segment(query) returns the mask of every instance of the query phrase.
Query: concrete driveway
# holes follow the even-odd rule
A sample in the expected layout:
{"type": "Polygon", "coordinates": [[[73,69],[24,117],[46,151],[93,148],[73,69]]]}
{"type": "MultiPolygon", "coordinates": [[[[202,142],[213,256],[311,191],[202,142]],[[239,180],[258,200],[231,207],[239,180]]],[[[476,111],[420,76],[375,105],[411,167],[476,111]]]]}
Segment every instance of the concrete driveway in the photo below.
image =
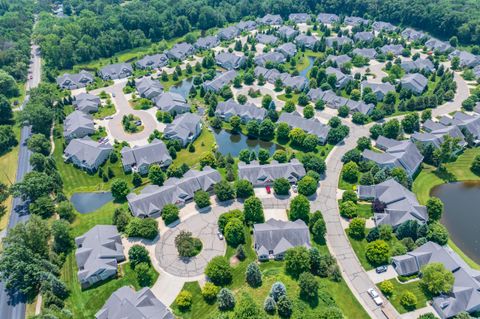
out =
{"type": "Polygon", "coordinates": [[[376,284],[377,284],[386,280],[389,280],[397,277],[398,275],[394,269],[391,265],[388,265],[387,271],[383,273],[378,274],[374,269],[367,271],[367,273],[371,280],[376,284]]]}

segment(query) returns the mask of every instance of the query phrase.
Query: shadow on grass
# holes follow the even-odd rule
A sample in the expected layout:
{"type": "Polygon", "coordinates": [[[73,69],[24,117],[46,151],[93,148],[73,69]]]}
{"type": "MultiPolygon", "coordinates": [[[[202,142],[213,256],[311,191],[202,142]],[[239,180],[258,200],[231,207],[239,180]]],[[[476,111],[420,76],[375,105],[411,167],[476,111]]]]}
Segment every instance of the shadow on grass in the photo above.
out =
{"type": "Polygon", "coordinates": [[[455,175],[447,170],[446,168],[442,167],[443,168],[439,168],[433,171],[433,174],[444,181],[449,183],[458,181],[455,175]]]}

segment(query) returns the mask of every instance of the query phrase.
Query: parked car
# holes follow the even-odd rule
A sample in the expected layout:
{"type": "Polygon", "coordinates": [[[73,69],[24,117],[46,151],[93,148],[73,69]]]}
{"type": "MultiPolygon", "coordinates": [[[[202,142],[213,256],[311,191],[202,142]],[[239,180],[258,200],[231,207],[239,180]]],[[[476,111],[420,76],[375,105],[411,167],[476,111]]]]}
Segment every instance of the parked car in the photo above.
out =
{"type": "Polygon", "coordinates": [[[297,193],[298,192],[298,188],[296,184],[294,184],[293,186],[292,184],[292,189],[294,193],[297,193]]]}
{"type": "Polygon", "coordinates": [[[141,126],[142,125],[142,121],[140,120],[139,120],[135,122],[136,127],[137,126],[141,126]]]}
{"type": "Polygon", "coordinates": [[[224,238],[223,234],[219,231],[218,230],[217,235],[220,240],[223,240],[224,238]]]}
{"type": "Polygon", "coordinates": [[[112,97],[115,97],[115,93],[112,93],[112,97]]]}
{"type": "Polygon", "coordinates": [[[375,269],[377,274],[383,273],[387,271],[388,269],[388,267],[384,265],[382,266],[380,266],[375,269]]]}
{"type": "Polygon", "coordinates": [[[372,298],[377,306],[379,306],[383,304],[383,300],[382,299],[379,295],[375,289],[371,288],[370,288],[367,290],[369,294],[372,298]]]}
{"type": "Polygon", "coordinates": [[[270,186],[267,185],[266,188],[267,193],[270,194],[271,194],[271,190],[270,186]]]}

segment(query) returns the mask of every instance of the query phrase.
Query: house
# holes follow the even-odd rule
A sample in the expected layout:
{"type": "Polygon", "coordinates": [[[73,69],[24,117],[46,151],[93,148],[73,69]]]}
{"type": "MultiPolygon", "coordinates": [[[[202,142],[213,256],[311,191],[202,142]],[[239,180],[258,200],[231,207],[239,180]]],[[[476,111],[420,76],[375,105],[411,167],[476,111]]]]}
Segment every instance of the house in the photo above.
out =
{"type": "Polygon", "coordinates": [[[392,265],[399,275],[407,276],[421,272],[422,267],[428,264],[435,263],[439,263],[443,264],[445,268],[453,273],[454,279],[453,287],[450,292],[442,294],[433,298],[432,305],[442,319],[451,318],[462,312],[472,313],[480,311],[480,272],[467,265],[460,256],[448,247],[443,247],[433,242],[428,242],[404,255],[392,257],[392,265]]]}
{"type": "Polygon", "coordinates": [[[336,86],[341,89],[347,85],[349,83],[347,82],[353,81],[353,77],[350,75],[345,74],[339,69],[331,67],[327,67],[326,72],[327,75],[334,74],[336,77],[337,82],[336,86]]]}
{"type": "Polygon", "coordinates": [[[85,137],[81,138],[76,138],[71,140],[66,148],[65,148],[63,157],[65,161],[72,162],[76,166],[86,170],[92,172],[96,171],[100,165],[106,161],[113,149],[111,145],[107,143],[99,143],[90,139],[89,137],[85,137]]]}
{"type": "Polygon", "coordinates": [[[207,166],[202,171],[192,170],[187,171],[182,178],[172,177],[166,180],[163,186],[150,185],[141,190],[139,194],[131,193],[126,197],[131,211],[134,216],[143,218],[158,215],[166,204],[174,204],[182,207],[187,202],[192,200],[195,192],[199,190],[208,191],[212,191],[215,184],[221,181],[221,174],[216,170],[207,166]]]}
{"type": "Polygon", "coordinates": [[[219,39],[215,36],[205,36],[207,37],[202,37],[197,40],[194,45],[195,49],[200,50],[206,50],[211,49],[219,45],[220,43],[219,39]]]}
{"type": "Polygon", "coordinates": [[[418,95],[422,94],[427,87],[428,83],[428,79],[423,75],[419,73],[410,73],[412,74],[407,74],[403,77],[402,77],[400,81],[402,88],[412,91],[413,93],[418,95]]]}
{"type": "Polygon", "coordinates": [[[253,230],[254,242],[254,248],[260,261],[267,261],[272,259],[277,260],[282,260],[287,250],[291,248],[302,246],[307,248],[311,248],[309,230],[304,221],[299,219],[295,221],[284,221],[273,219],[269,219],[264,223],[258,224],[254,224],[253,230]]]}
{"type": "Polygon", "coordinates": [[[344,24],[351,26],[358,26],[363,24],[364,25],[368,25],[369,21],[360,17],[352,16],[348,16],[344,18],[344,24]]]}
{"type": "Polygon", "coordinates": [[[332,55],[328,55],[326,59],[327,62],[330,61],[335,65],[340,68],[344,66],[346,64],[350,62],[351,62],[352,58],[347,55],[344,54],[339,56],[332,55]]]}
{"type": "Polygon", "coordinates": [[[260,24],[265,25],[281,25],[283,24],[283,20],[280,15],[276,15],[268,14],[264,16],[264,17],[257,20],[260,24]]]}
{"type": "Polygon", "coordinates": [[[279,52],[285,56],[285,58],[292,57],[296,55],[297,51],[296,45],[290,42],[286,42],[288,43],[285,43],[276,48],[275,52],[279,52]]]}
{"type": "Polygon", "coordinates": [[[254,30],[257,26],[257,24],[255,21],[249,20],[247,21],[241,21],[235,26],[241,31],[250,31],[254,30]]]}
{"type": "Polygon", "coordinates": [[[286,40],[290,40],[297,36],[299,33],[299,31],[289,26],[282,26],[277,30],[278,34],[282,39],[286,40]]]}
{"type": "Polygon", "coordinates": [[[267,109],[258,107],[256,105],[249,103],[243,105],[236,102],[232,99],[226,100],[228,101],[218,103],[215,114],[224,120],[228,121],[232,116],[238,116],[241,118],[242,122],[246,123],[253,120],[258,121],[264,120],[267,115],[267,109]]]}
{"type": "Polygon", "coordinates": [[[400,44],[387,44],[389,45],[385,45],[379,49],[384,54],[392,53],[393,55],[397,56],[401,55],[404,49],[404,47],[400,44]]]}
{"type": "Polygon", "coordinates": [[[240,34],[240,30],[235,26],[230,26],[219,30],[217,34],[217,38],[222,41],[226,41],[234,39],[234,38],[240,34]]]}
{"type": "Polygon", "coordinates": [[[371,60],[376,58],[377,54],[378,54],[376,50],[371,48],[355,48],[352,52],[354,55],[358,55],[368,59],[371,60]]]}
{"type": "Polygon", "coordinates": [[[358,42],[361,41],[366,42],[370,42],[374,40],[375,36],[373,33],[374,32],[361,31],[363,32],[358,32],[354,34],[353,39],[358,42]]]}
{"type": "Polygon", "coordinates": [[[120,79],[128,77],[132,75],[133,73],[133,69],[130,63],[118,63],[114,64],[108,65],[100,69],[99,74],[100,77],[105,80],[109,80],[120,79]]]}
{"type": "Polygon", "coordinates": [[[308,23],[306,22],[310,20],[310,15],[307,13],[292,13],[291,15],[290,13],[288,19],[296,24],[303,23],[308,23]]]}
{"type": "Polygon", "coordinates": [[[480,56],[472,54],[472,53],[465,51],[456,50],[452,52],[448,56],[451,61],[454,57],[458,57],[460,62],[460,67],[472,68],[478,65],[480,65],[480,56]]]}
{"type": "Polygon", "coordinates": [[[254,69],[254,75],[258,78],[261,74],[268,83],[274,84],[279,79],[280,79],[284,87],[290,87],[293,89],[300,91],[306,88],[308,84],[308,80],[304,77],[300,76],[293,76],[286,72],[282,73],[275,69],[269,69],[259,66],[254,69]]]}
{"type": "Polygon", "coordinates": [[[399,167],[404,169],[408,176],[412,177],[417,171],[423,160],[423,156],[413,142],[408,140],[399,141],[380,136],[376,142],[376,147],[384,151],[384,153],[380,153],[365,149],[362,154],[364,159],[373,161],[383,168],[390,168],[399,167]]]}
{"type": "Polygon", "coordinates": [[[406,28],[406,29],[402,31],[401,36],[405,39],[409,41],[419,41],[428,38],[428,35],[420,31],[415,30],[411,28],[406,28]]]}
{"type": "Polygon", "coordinates": [[[155,105],[159,110],[164,112],[168,112],[173,115],[175,115],[190,112],[190,105],[188,105],[186,99],[181,95],[177,93],[171,92],[164,92],[164,93],[156,97],[153,101],[155,105]]]}
{"type": "Polygon", "coordinates": [[[429,73],[433,72],[435,69],[433,62],[429,59],[418,58],[418,59],[411,61],[403,61],[400,66],[403,69],[408,73],[416,73],[420,71],[425,71],[429,73]]]}
{"type": "Polygon", "coordinates": [[[139,146],[135,146],[131,148],[127,146],[122,148],[121,152],[123,168],[125,172],[138,172],[143,175],[148,173],[148,171],[151,165],[156,164],[164,168],[172,164],[172,159],[166,146],[162,141],[155,138],[150,144],[139,146]]]}
{"type": "Polygon", "coordinates": [[[136,64],[137,68],[142,69],[157,69],[166,66],[168,63],[168,58],[166,54],[156,54],[152,55],[147,55],[142,58],[136,62],[136,64]]]}
{"type": "Polygon", "coordinates": [[[286,60],[285,56],[282,54],[278,52],[267,52],[269,53],[264,53],[257,56],[254,59],[255,64],[258,65],[265,66],[268,62],[276,64],[280,64],[285,62],[286,60]]]}
{"type": "Polygon", "coordinates": [[[359,198],[362,200],[375,200],[384,204],[384,208],[383,211],[375,212],[373,218],[377,227],[381,225],[389,225],[395,228],[407,221],[411,220],[416,221],[421,224],[425,224],[428,220],[428,215],[426,207],[419,204],[414,194],[394,179],[393,178],[376,185],[359,185],[357,190],[359,198]]]}
{"type": "Polygon", "coordinates": [[[309,36],[305,34],[301,34],[296,37],[295,38],[295,42],[297,45],[297,46],[313,49],[315,45],[318,41],[316,37],[314,36],[309,36]]]}
{"type": "Polygon", "coordinates": [[[216,64],[228,70],[236,69],[240,68],[244,66],[246,62],[246,60],[245,56],[240,56],[233,53],[227,52],[220,52],[222,53],[218,53],[215,57],[216,64]]]}
{"type": "Polygon", "coordinates": [[[86,113],[93,113],[98,111],[98,108],[101,102],[99,97],[95,95],[87,93],[81,93],[76,96],[75,96],[73,102],[72,100],[72,104],[76,110],[86,113]]]}
{"type": "Polygon", "coordinates": [[[157,299],[151,290],[147,287],[142,288],[137,292],[129,286],[123,286],[112,293],[112,294],[101,309],[95,315],[95,319],[116,319],[120,318],[125,319],[174,319],[174,315],[170,311],[167,306],[157,299]]]}
{"type": "Polygon", "coordinates": [[[280,123],[284,122],[284,123],[288,124],[290,128],[299,128],[309,134],[317,136],[321,144],[325,144],[327,139],[328,133],[330,131],[330,127],[320,122],[317,118],[307,119],[302,116],[296,111],[292,113],[282,112],[277,122],[280,123]]]}
{"type": "Polygon", "coordinates": [[[448,135],[454,138],[459,138],[459,144],[463,149],[467,144],[465,140],[465,137],[459,127],[455,125],[447,126],[441,125],[443,124],[437,123],[442,127],[428,132],[416,132],[410,137],[413,142],[423,145],[428,145],[430,144],[439,149],[444,140],[444,136],[448,135]]]}
{"type": "Polygon", "coordinates": [[[213,79],[211,81],[207,81],[203,83],[203,86],[206,91],[211,91],[216,92],[220,91],[223,87],[229,85],[234,79],[237,76],[237,72],[234,70],[229,70],[227,71],[222,73],[218,75],[213,79]]]}
{"type": "Polygon", "coordinates": [[[281,178],[286,178],[291,183],[297,183],[302,177],[306,175],[306,172],[303,164],[296,159],[292,159],[289,163],[279,163],[273,160],[268,164],[260,165],[258,161],[253,161],[248,164],[241,162],[238,165],[238,174],[240,179],[245,179],[251,182],[254,187],[262,187],[273,184],[274,180],[281,178]]]}
{"type": "Polygon", "coordinates": [[[342,106],[347,106],[352,114],[358,112],[366,115],[370,114],[374,108],[374,104],[367,104],[362,101],[356,101],[345,98],[337,95],[331,90],[324,91],[318,88],[316,89],[311,89],[307,94],[307,95],[311,101],[316,102],[320,100],[324,101],[327,106],[334,109],[338,109],[342,106]]]}
{"type": "Polygon", "coordinates": [[[393,25],[390,23],[381,21],[377,21],[372,24],[372,26],[373,30],[377,32],[383,32],[381,31],[391,32],[395,31],[397,28],[393,25]]]}
{"type": "Polygon", "coordinates": [[[329,47],[331,48],[335,46],[342,46],[347,44],[351,44],[353,43],[352,39],[349,38],[345,36],[340,37],[334,36],[330,36],[332,37],[327,37],[325,40],[327,47],[329,47]]]}
{"type": "Polygon", "coordinates": [[[256,38],[256,40],[260,43],[267,45],[273,45],[279,41],[279,40],[276,36],[269,34],[257,33],[256,38]]]}
{"type": "Polygon", "coordinates": [[[443,54],[453,50],[453,47],[447,42],[442,41],[435,38],[431,38],[427,41],[426,41],[425,45],[428,49],[432,51],[436,51],[443,54]]]}
{"type": "Polygon", "coordinates": [[[190,113],[185,113],[176,117],[173,122],[167,125],[164,131],[164,138],[169,139],[179,140],[182,144],[184,146],[194,141],[201,133],[202,127],[201,117],[198,115],[190,113]]]}
{"type": "Polygon", "coordinates": [[[150,77],[142,77],[142,78],[135,80],[135,85],[140,97],[149,99],[151,100],[155,98],[163,93],[163,85],[157,80],[155,80],[150,77]]]}
{"type": "Polygon", "coordinates": [[[459,127],[462,131],[462,133],[471,135],[473,139],[475,144],[480,144],[480,115],[475,113],[471,115],[465,113],[459,112],[455,112],[452,118],[445,116],[440,119],[441,123],[448,126],[451,125],[455,125],[459,127]]]}
{"type": "Polygon", "coordinates": [[[366,87],[370,88],[375,95],[378,101],[382,101],[387,93],[390,92],[395,92],[395,86],[387,82],[383,83],[377,83],[369,82],[365,80],[361,82],[361,92],[363,92],[366,87]]]}
{"type": "Polygon", "coordinates": [[[116,226],[112,225],[96,225],[83,235],[75,238],[76,250],[75,256],[78,267],[77,275],[82,288],[84,289],[116,275],[117,271],[118,263],[125,260],[121,238],[116,226]]]}
{"type": "Polygon", "coordinates": [[[81,138],[95,133],[95,129],[93,119],[89,114],[82,112],[77,110],[73,112],[66,117],[64,121],[64,136],[67,141],[69,141],[75,138],[81,138]]]}
{"type": "Polygon", "coordinates": [[[319,13],[317,17],[317,21],[323,24],[331,24],[339,22],[340,20],[339,16],[335,14],[325,13],[319,13]]]}
{"type": "Polygon", "coordinates": [[[473,70],[474,76],[478,79],[476,80],[480,79],[480,65],[477,65],[477,66],[473,68],[473,70]]]}
{"type": "Polygon", "coordinates": [[[94,81],[94,76],[90,73],[84,70],[83,70],[76,74],[70,74],[66,73],[61,76],[57,77],[56,81],[59,87],[63,89],[67,89],[71,90],[85,87],[86,86],[94,81]]]}
{"type": "Polygon", "coordinates": [[[195,49],[191,44],[184,42],[183,42],[175,44],[172,48],[172,49],[168,50],[166,54],[168,58],[182,61],[183,60],[194,53],[195,49]]]}

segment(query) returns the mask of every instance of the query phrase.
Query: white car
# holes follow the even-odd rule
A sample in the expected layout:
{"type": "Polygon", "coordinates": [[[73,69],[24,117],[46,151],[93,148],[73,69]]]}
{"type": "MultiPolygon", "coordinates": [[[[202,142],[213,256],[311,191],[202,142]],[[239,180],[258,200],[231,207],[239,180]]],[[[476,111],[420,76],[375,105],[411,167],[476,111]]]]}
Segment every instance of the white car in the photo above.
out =
{"type": "Polygon", "coordinates": [[[223,240],[224,238],[223,234],[219,231],[218,230],[217,235],[220,240],[223,240]]]}
{"type": "Polygon", "coordinates": [[[382,299],[379,295],[375,289],[371,288],[370,288],[367,290],[369,294],[372,298],[377,306],[381,306],[383,304],[383,300],[382,299]]]}
{"type": "Polygon", "coordinates": [[[293,184],[295,185],[292,185],[292,189],[294,193],[297,193],[298,192],[298,188],[297,185],[293,184]]]}

